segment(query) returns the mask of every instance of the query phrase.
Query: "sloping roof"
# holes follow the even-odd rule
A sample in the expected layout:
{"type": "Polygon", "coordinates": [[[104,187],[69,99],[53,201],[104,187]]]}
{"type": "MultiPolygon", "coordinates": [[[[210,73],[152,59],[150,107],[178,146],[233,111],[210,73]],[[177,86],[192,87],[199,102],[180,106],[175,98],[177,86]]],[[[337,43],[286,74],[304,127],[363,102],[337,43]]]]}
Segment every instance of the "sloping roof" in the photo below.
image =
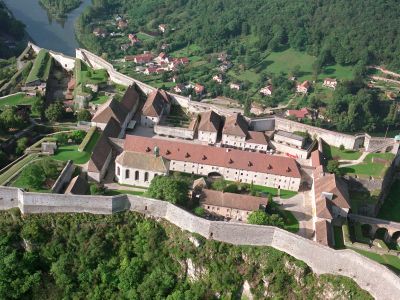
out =
{"type": "Polygon", "coordinates": [[[277,130],[275,133],[275,135],[283,136],[284,137],[299,141],[304,141],[305,138],[299,135],[294,134],[286,131],[281,130],[277,130]]]}
{"type": "Polygon", "coordinates": [[[112,117],[111,118],[108,122],[103,131],[104,135],[107,137],[113,138],[117,138],[119,135],[122,129],[119,123],[112,117]]]}
{"type": "Polygon", "coordinates": [[[201,119],[200,121],[198,130],[200,131],[211,132],[218,132],[221,122],[221,118],[218,114],[211,110],[201,114],[201,119]]]}
{"type": "Polygon", "coordinates": [[[303,108],[299,110],[287,110],[287,115],[296,117],[297,118],[305,118],[310,112],[307,108],[303,108]]]}
{"type": "Polygon", "coordinates": [[[135,166],[135,168],[142,170],[146,170],[160,172],[167,173],[168,169],[168,161],[161,156],[156,156],[153,154],[142,153],[138,152],[124,151],[116,158],[116,162],[124,166],[135,166]]]}
{"type": "Polygon", "coordinates": [[[315,196],[317,200],[324,193],[329,193],[333,194],[332,203],[337,206],[341,208],[350,208],[349,200],[349,196],[348,189],[345,183],[338,177],[334,174],[325,174],[325,176],[318,178],[314,179],[315,188],[314,186],[315,192],[315,196]]]}
{"type": "Polygon", "coordinates": [[[87,181],[81,176],[77,175],[79,176],[74,177],[71,181],[64,193],[66,194],[85,195],[86,195],[89,189],[89,185],[87,181]]]}
{"type": "Polygon", "coordinates": [[[248,211],[252,211],[259,210],[261,205],[266,206],[268,205],[268,198],[257,197],[249,195],[238,194],[230,193],[226,193],[218,191],[206,189],[203,189],[202,191],[200,203],[206,205],[210,205],[235,209],[238,209],[248,211]]]}
{"type": "Polygon", "coordinates": [[[108,122],[112,117],[121,124],[123,124],[128,113],[128,112],[118,101],[114,99],[111,99],[108,101],[102,106],[99,109],[95,114],[92,119],[92,122],[101,123],[108,123],[108,122]]]}
{"type": "Polygon", "coordinates": [[[324,197],[323,198],[320,194],[318,198],[316,198],[316,215],[318,218],[327,219],[333,219],[332,209],[332,205],[330,201],[324,197]]]}
{"type": "Polygon", "coordinates": [[[241,114],[235,114],[228,116],[225,121],[225,124],[223,130],[223,134],[245,137],[246,137],[248,132],[248,124],[247,122],[241,114]]]}
{"type": "Polygon", "coordinates": [[[161,155],[170,160],[190,162],[213,166],[217,166],[241,170],[245,170],[296,178],[301,178],[299,167],[294,159],[289,157],[277,156],[255,152],[251,152],[235,149],[215,147],[170,140],[131,135],[127,135],[124,144],[124,150],[145,153],[152,151],[157,146],[161,155]]]}
{"type": "Polygon", "coordinates": [[[327,221],[326,220],[322,220],[315,223],[315,229],[316,241],[321,244],[327,246],[332,247],[332,241],[333,233],[331,224],[327,221]]]}
{"type": "Polygon", "coordinates": [[[102,133],[96,145],[93,150],[90,161],[89,161],[88,166],[88,170],[89,172],[93,172],[100,173],[103,168],[108,156],[112,151],[112,147],[108,140],[107,136],[103,133],[102,133]]]}
{"type": "Polygon", "coordinates": [[[147,99],[144,105],[142,113],[143,115],[153,117],[160,117],[162,113],[164,106],[168,104],[170,101],[169,95],[164,91],[162,90],[156,90],[149,94],[147,99]]]}
{"type": "Polygon", "coordinates": [[[267,145],[268,143],[265,134],[262,132],[252,131],[248,131],[248,135],[246,141],[248,143],[258,144],[263,145],[267,145]]]}
{"type": "Polygon", "coordinates": [[[316,150],[311,153],[311,159],[312,167],[316,167],[315,168],[321,165],[322,165],[321,156],[321,154],[319,150],[316,150]]]}
{"type": "Polygon", "coordinates": [[[129,112],[131,111],[138,105],[139,101],[139,95],[136,90],[134,86],[130,85],[132,86],[129,86],[124,95],[121,101],[121,105],[129,112]]]}

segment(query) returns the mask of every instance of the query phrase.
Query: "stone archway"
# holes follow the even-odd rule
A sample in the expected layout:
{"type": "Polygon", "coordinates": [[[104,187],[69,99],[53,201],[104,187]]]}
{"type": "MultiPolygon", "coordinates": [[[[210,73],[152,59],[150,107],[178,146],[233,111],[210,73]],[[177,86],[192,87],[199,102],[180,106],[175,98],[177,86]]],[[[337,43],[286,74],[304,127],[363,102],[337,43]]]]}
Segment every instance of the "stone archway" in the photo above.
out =
{"type": "Polygon", "coordinates": [[[371,239],[374,238],[375,232],[375,231],[371,225],[369,224],[362,224],[361,227],[361,231],[363,236],[371,238],[371,239]]]}
{"type": "Polygon", "coordinates": [[[392,241],[398,245],[400,246],[400,231],[397,231],[393,233],[391,237],[392,241]]]}
{"type": "Polygon", "coordinates": [[[223,175],[218,172],[210,172],[209,174],[208,172],[208,177],[211,179],[223,179],[223,175]]]}
{"type": "Polygon", "coordinates": [[[374,237],[376,239],[380,239],[388,243],[390,242],[391,238],[387,229],[388,228],[381,227],[376,230],[374,237]]]}

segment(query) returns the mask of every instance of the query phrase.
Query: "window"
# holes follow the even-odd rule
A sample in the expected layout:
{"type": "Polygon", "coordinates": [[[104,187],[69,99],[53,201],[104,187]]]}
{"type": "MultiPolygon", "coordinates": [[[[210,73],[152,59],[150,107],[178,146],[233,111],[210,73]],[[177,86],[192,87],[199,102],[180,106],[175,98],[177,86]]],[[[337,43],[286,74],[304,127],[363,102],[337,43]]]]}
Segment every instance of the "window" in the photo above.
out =
{"type": "Polygon", "coordinates": [[[139,180],[139,171],[135,171],[135,179],[136,181],[139,180]]]}
{"type": "Polygon", "coordinates": [[[127,180],[130,176],[130,172],[129,169],[126,169],[125,172],[125,177],[127,180]]]}
{"type": "Polygon", "coordinates": [[[144,180],[146,183],[149,179],[149,173],[147,172],[145,172],[144,179],[144,180]]]}
{"type": "Polygon", "coordinates": [[[120,167],[117,167],[117,174],[119,177],[120,173],[120,167]]]}

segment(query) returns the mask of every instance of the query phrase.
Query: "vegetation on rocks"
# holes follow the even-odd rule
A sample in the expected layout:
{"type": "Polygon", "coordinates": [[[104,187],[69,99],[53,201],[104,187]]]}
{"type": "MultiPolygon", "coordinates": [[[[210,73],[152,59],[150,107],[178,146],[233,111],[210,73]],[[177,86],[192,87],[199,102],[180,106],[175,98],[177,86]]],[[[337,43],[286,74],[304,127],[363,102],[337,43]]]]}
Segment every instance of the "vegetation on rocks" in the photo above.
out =
{"type": "Polygon", "coordinates": [[[0,299],[7,299],[106,299],[239,299],[244,280],[249,282],[253,295],[258,299],[267,297],[286,299],[326,299],[344,296],[353,299],[371,299],[370,295],[361,289],[349,278],[323,275],[318,277],[303,263],[284,253],[269,247],[238,247],[214,241],[208,241],[196,235],[189,240],[189,234],[164,221],[157,222],[129,212],[108,216],[77,214],[28,215],[21,218],[18,209],[0,213],[0,299]],[[195,237],[199,244],[191,242],[195,237]]]}

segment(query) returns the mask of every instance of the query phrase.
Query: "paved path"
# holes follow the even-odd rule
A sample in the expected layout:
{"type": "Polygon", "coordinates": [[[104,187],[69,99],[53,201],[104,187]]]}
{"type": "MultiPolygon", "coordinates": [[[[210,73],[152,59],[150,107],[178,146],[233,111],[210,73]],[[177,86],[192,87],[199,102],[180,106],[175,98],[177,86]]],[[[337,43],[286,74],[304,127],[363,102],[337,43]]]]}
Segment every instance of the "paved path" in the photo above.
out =
{"type": "Polygon", "coordinates": [[[363,152],[363,154],[356,160],[339,160],[339,163],[343,163],[339,166],[342,167],[348,167],[352,166],[357,165],[363,162],[366,157],[369,153],[367,152],[363,152]]]}
{"type": "Polygon", "coordinates": [[[314,233],[312,216],[311,195],[311,191],[302,192],[291,198],[287,199],[274,198],[274,201],[280,204],[282,208],[291,212],[296,218],[299,222],[299,231],[297,234],[308,239],[312,239],[314,233]]]}

